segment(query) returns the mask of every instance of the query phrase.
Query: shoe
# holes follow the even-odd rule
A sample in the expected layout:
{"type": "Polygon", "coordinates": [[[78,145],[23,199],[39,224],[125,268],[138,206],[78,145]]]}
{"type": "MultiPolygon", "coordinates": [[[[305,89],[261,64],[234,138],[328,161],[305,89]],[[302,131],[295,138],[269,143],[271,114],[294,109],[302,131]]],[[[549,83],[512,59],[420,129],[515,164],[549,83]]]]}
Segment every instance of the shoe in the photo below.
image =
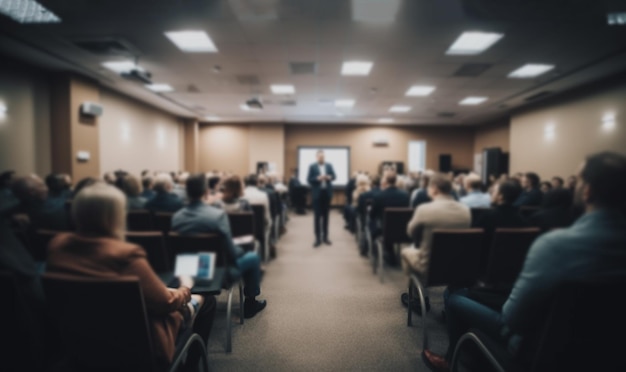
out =
{"type": "MultiPolygon", "coordinates": [[[[412,311],[416,313],[417,315],[422,316],[422,311],[421,304],[419,300],[419,298],[414,298],[412,306],[412,311]]],[[[408,307],[409,297],[408,293],[403,293],[401,296],[401,301],[403,305],[403,306],[408,307]]],[[[430,306],[429,297],[425,297],[426,307],[426,311],[429,312],[430,310],[430,306]]]]}
{"type": "Polygon", "coordinates": [[[321,244],[322,243],[318,240],[316,240],[313,246],[314,248],[318,248],[321,244]]]}
{"type": "Polygon", "coordinates": [[[325,239],[324,242],[324,244],[329,245],[329,246],[332,245],[332,242],[327,239],[325,239]]]}
{"type": "Polygon", "coordinates": [[[244,317],[247,319],[254,317],[255,315],[264,309],[267,305],[267,301],[265,300],[260,301],[246,299],[244,303],[244,317]]]}
{"type": "Polygon", "coordinates": [[[424,349],[421,354],[422,359],[424,363],[427,367],[433,371],[438,372],[449,372],[450,368],[449,364],[444,357],[436,354],[427,349],[424,349]]]}

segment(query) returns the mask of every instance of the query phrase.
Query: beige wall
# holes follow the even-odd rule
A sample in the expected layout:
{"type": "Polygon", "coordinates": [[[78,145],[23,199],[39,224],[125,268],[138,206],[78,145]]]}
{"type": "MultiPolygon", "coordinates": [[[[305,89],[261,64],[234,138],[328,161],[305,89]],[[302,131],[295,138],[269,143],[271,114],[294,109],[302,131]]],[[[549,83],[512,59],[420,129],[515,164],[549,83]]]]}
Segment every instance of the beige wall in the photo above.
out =
{"type": "Polygon", "coordinates": [[[509,152],[510,148],[510,123],[508,119],[506,121],[481,126],[476,128],[474,138],[474,153],[482,153],[484,148],[488,148],[497,147],[501,148],[503,152],[509,152]]]}
{"type": "Polygon", "coordinates": [[[513,115],[511,121],[511,147],[510,168],[511,172],[536,171],[541,177],[564,176],[574,174],[585,156],[592,153],[606,150],[615,151],[626,154],[626,83],[620,86],[611,88],[582,97],[573,98],[513,115]],[[602,118],[607,113],[614,113],[616,117],[615,128],[611,131],[602,130],[602,118]],[[545,128],[549,125],[554,125],[554,136],[551,140],[545,137],[545,128]]]}
{"type": "Polygon", "coordinates": [[[249,170],[249,127],[246,125],[201,125],[200,130],[199,141],[200,145],[199,154],[199,172],[205,172],[213,170],[228,171],[241,175],[247,174],[249,170]]]}
{"type": "Polygon", "coordinates": [[[144,169],[160,171],[173,171],[182,169],[184,160],[183,137],[184,130],[180,119],[140,102],[103,88],[101,94],[101,103],[104,109],[104,113],[100,120],[100,152],[101,164],[100,168],[102,173],[118,169],[122,169],[138,175],[144,169]]]}
{"type": "Polygon", "coordinates": [[[0,70],[0,101],[7,109],[6,118],[0,118],[0,171],[11,169],[21,174],[34,173],[45,175],[51,171],[50,145],[50,91],[48,79],[46,75],[33,71],[19,69],[14,66],[1,65],[0,70]]]}
{"type": "Polygon", "coordinates": [[[284,125],[280,124],[274,125],[269,125],[253,124],[249,126],[249,165],[248,172],[255,172],[257,162],[262,161],[272,162],[276,164],[277,168],[276,172],[282,175],[283,173],[285,150],[285,132],[284,125]]]}
{"type": "Polygon", "coordinates": [[[100,102],[100,91],[99,86],[95,82],[76,77],[71,77],[69,81],[70,87],[70,101],[68,107],[70,113],[71,155],[70,153],[72,167],[71,176],[77,181],[87,177],[97,177],[100,173],[100,143],[99,128],[101,125],[101,118],[93,117],[86,117],[80,114],[80,107],[85,102],[100,102]],[[79,151],[84,151],[89,152],[91,158],[87,161],[78,161],[77,156],[79,151]]]}

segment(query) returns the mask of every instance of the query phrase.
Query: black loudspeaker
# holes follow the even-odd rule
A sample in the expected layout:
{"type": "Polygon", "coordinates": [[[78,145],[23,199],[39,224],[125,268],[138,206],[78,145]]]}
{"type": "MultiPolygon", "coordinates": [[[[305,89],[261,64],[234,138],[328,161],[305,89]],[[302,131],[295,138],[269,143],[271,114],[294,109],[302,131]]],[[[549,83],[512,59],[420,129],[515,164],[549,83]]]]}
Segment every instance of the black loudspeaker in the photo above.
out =
{"type": "Polygon", "coordinates": [[[396,172],[398,174],[404,174],[404,164],[403,162],[391,161],[384,161],[380,164],[379,169],[379,174],[382,174],[384,168],[389,167],[393,168],[396,172]]]}
{"type": "Polygon", "coordinates": [[[448,172],[452,171],[452,155],[448,154],[440,154],[439,157],[439,171],[442,172],[448,172]]]}
{"type": "Polygon", "coordinates": [[[489,176],[492,175],[498,178],[502,173],[508,174],[509,164],[509,153],[503,153],[500,148],[487,148],[483,150],[482,163],[482,171],[481,178],[484,184],[488,184],[489,176]]]}

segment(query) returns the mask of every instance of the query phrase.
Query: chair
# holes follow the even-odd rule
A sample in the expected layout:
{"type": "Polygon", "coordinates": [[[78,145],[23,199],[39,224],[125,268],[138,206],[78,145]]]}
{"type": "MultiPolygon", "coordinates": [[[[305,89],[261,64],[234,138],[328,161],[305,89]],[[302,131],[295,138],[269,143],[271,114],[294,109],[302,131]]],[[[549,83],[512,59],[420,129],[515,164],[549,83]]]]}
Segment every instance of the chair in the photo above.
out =
{"type": "MultiPolygon", "coordinates": [[[[233,238],[245,236],[250,236],[254,237],[255,233],[254,212],[230,212],[227,213],[229,220],[231,230],[231,234],[233,238]]],[[[258,250],[259,243],[253,245],[252,249],[258,250]]],[[[249,249],[251,244],[242,247],[249,249]]]]}
{"type": "Polygon", "coordinates": [[[382,237],[378,239],[375,244],[377,249],[377,255],[371,255],[374,274],[379,273],[381,283],[384,283],[384,265],[383,254],[384,250],[391,251],[399,251],[399,245],[402,243],[411,243],[411,239],[407,235],[406,230],[414,212],[412,208],[401,208],[396,207],[392,208],[385,208],[383,214],[383,222],[382,237]]]}
{"type": "Polygon", "coordinates": [[[256,205],[251,205],[253,211],[254,217],[255,239],[259,242],[264,262],[268,262],[270,257],[269,248],[269,237],[266,233],[265,226],[265,207],[262,205],[256,205]]]}
{"type": "Polygon", "coordinates": [[[535,213],[540,210],[540,207],[536,206],[521,206],[519,210],[520,215],[525,219],[527,219],[535,213]]]}
{"type": "Polygon", "coordinates": [[[147,258],[151,266],[156,273],[163,273],[172,270],[170,263],[170,255],[167,251],[163,235],[160,231],[142,232],[126,232],[126,241],[142,246],[147,254],[147,258]]]}
{"type": "MultiPolygon", "coordinates": [[[[76,277],[57,274],[46,274],[41,278],[50,312],[58,327],[65,353],[66,363],[76,371],[159,371],[150,333],[148,318],[142,292],[137,278],[100,279],[76,277]]],[[[205,344],[198,334],[193,334],[175,358],[168,371],[176,371],[191,352],[197,352],[202,359],[203,370],[208,371],[208,363],[205,344]]]]}
{"type": "Polygon", "coordinates": [[[486,265],[481,267],[487,267],[482,280],[486,286],[497,287],[501,286],[510,288],[517,278],[521,270],[529,248],[540,233],[540,229],[536,228],[499,228],[494,231],[491,247],[488,256],[488,261],[486,265]]]}
{"type": "MultiPolygon", "coordinates": [[[[180,235],[174,232],[172,232],[166,236],[166,244],[170,253],[174,255],[181,253],[211,252],[216,253],[216,267],[228,269],[228,260],[223,248],[223,237],[217,234],[208,234],[180,235]]],[[[232,300],[235,283],[224,283],[223,288],[228,290],[227,311],[227,317],[226,353],[232,352],[232,300]]],[[[236,280],[239,288],[240,316],[240,324],[244,324],[244,301],[242,280],[236,280]]]]}
{"type": "Polygon", "coordinates": [[[429,262],[428,277],[426,282],[415,273],[411,273],[408,288],[409,301],[407,325],[412,326],[412,306],[415,288],[417,290],[420,301],[422,313],[423,341],[424,349],[428,348],[425,295],[426,288],[445,285],[456,286],[467,286],[472,284],[477,280],[479,273],[480,254],[484,233],[482,229],[435,229],[433,233],[432,248],[429,262]]]}
{"type": "MultiPolygon", "coordinates": [[[[495,370],[532,372],[547,371],[626,371],[626,361],[623,357],[623,343],[618,341],[626,328],[626,304],[618,294],[625,292],[626,286],[624,279],[596,282],[566,282],[557,291],[551,306],[542,325],[528,336],[524,337],[519,350],[515,355],[505,346],[477,330],[471,330],[462,337],[457,344],[451,366],[453,371],[459,371],[469,353],[475,360],[477,355],[495,370]]],[[[484,371],[484,366],[469,369],[465,364],[463,370],[484,371]]]]}
{"type": "Polygon", "coordinates": [[[62,231],[39,229],[30,234],[29,243],[28,247],[31,254],[34,260],[38,262],[45,262],[47,259],[47,253],[49,244],[52,239],[58,234],[62,232],[62,231]]]}
{"type": "Polygon", "coordinates": [[[491,208],[472,208],[470,209],[471,215],[471,226],[473,227],[477,227],[478,220],[479,222],[485,214],[492,210],[491,208]]]}
{"type": "Polygon", "coordinates": [[[72,213],[72,201],[73,200],[69,199],[65,201],[65,208],[67,219],[68,219],[67,224],[68,228],[72,231],[76,228],[73,220],[72,213]]]}
{"type": "Polygon", "coordinates": [[[155,229],[153,225],[151,212],[147,210],[131,210],[127,212],[127,231],[154,231],[155,229]]]}
{"type": "Polygon", "coordinates": [[[153,218],[154,228],[159,231],[163,232],[165,234],[169,233],[171,228],[173,213],[167,212],[153,212],[153,218]]]}

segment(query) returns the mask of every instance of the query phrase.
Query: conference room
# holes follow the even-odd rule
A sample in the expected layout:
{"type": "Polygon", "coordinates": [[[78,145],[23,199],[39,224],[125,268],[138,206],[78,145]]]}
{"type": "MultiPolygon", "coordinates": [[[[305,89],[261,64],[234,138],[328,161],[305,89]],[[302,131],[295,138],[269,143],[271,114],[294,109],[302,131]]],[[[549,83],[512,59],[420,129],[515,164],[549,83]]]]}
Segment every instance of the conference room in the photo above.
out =
{"type": "Polygon", "coordinates": [[[619,297],[626,287],[626,3],[616,0],[577,1],[403,0],[159,0],[148,1],[0,0],[0,290],[5,300],[0,315],[1,371],[625,371],[619,340],[626,332],[626,305],[619,297]]]}

